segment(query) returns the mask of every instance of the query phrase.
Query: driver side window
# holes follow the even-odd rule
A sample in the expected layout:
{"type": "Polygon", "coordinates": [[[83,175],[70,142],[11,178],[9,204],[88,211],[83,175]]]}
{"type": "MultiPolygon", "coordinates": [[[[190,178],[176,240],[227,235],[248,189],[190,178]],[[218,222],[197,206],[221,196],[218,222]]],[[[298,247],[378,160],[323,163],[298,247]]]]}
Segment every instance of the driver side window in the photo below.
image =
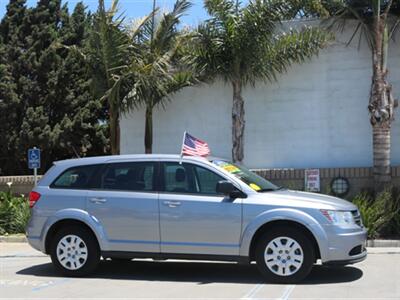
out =
{"type": "Polygon", "coordinates": [[[177,162],[168,162],[164,164],[164,175],[165,185],[164,189],[166,192],[195,194],[212,195],[218,195],[216,188],[218,182],[225,179],[219,175],[203,167],[197,165],[185,163],[180,164],[177,162]]]}
{"type": "Polygon", "coordinates": [[[190,169],[186,164],[172,163],[165,163],[164,166],[165,191],[169,192],[180,193],[195,193],[195,188],[193,182],[192,174],[191,174],[190,169]]]}
{"type": "Polygon", "coordinates": [[[199,191],[200,193],[205,194],[215,195],[219,193],[216,192],[217,183],[222,180],[226,180],[224,178],[213,172],[205,168],[197,166],[194,166],[195,177],[196,177],[198,185],[199,191]]]}

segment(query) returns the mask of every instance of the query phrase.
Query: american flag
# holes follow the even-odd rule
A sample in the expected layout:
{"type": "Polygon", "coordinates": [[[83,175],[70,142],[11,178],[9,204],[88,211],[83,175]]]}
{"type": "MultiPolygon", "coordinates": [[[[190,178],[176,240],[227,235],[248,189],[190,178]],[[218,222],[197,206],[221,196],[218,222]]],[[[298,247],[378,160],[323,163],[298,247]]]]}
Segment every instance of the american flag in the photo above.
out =
{"type": "Polygon", "coordinates": [[[184,134],[184,138],[182,148],[182,155],[195,156],[199,156],[206,157],[210,154],[210,150],[207,143],[201,140],[196,138],[185,132],[184,134]]]}

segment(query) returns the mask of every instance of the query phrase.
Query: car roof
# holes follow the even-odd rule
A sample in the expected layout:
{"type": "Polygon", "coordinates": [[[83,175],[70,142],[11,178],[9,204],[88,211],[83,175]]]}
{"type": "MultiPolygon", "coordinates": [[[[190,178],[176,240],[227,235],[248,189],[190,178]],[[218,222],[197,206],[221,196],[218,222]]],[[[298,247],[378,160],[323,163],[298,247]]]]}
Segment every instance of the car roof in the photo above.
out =
{"type": "MultiPolygon", "coordinates": [[[[131,160],[139,160],[146,159],[150,160],[152,159],[156,160],[163,159],[174,159],[178,160],[181,159],[181,156],[177,154],[124,154],[122,155],[117,155],[97,156],[91,157],[77,158],[55,161],[54,164],[59,166],[62,165],[77,165],[98,164],[110,162],[124,161],[131,160]]],[[[220,160],[227,160],[222,158],[211,157],[203,158],[205,157],[187,156],[183,156],[181,160],[188,161],[212,161],[217,159],[220,160]]]]}

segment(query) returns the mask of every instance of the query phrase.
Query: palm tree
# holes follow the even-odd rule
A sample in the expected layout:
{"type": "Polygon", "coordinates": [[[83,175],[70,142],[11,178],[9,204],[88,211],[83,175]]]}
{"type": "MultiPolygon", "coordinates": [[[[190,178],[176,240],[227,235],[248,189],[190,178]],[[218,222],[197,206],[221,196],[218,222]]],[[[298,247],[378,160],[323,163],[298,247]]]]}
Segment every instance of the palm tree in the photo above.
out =
{"type": "Polygon", "coordinates": [[[205,7],[211,17],[197,28],[192,49],[194,60],[198,69],[210,80],[221,77],[232,85],[233,94],[232,117],[232,159],[240,163],[244,157],[244,151],[243,147],[245,122],[244,100],[242,96],[242,90],[248,83],[254,86],[257,81],[275,81],[278,73],[285,72],[292,63],[300,63],[318,54],[319,50],[325,46],[332,36],[320,28],[314,28],[305,26],[298,30],[293,29],[286,31],[282,30],[280,21],[288,17],[293,17],[293,7],[286,1],[274,1],[252,0],[244,8],[239,1],[229,0],[205,0],[205,7]]]}
{"type": "Polygon", "coordinates": [[[111,151],[112,154],[119,154],[120,134],[119,122],[120,114],[120,103],[124,95],[120,93],[106,93],[112,88],[115,83],[116,70],[122,65],[126,64],[129,53],[128,42],[128,36],[123,32],[122,28],[123,18],[117,15],[118,7],[118,0],[113,0],[111,6],[108,10],[105,9],[104,0],[99,0],[98,10],[94,16],[93,25],[89,38],[89,52],[87,56],[93,79],[92,81],[94,95],[107,101],[107,107],[109,118],[110,139],[111,151]]]}
{"type": "Polygon", "coordinates": [[[391,143],[390,138],[391,124],[394,118],[394,109],[397,105],[397,101],[393,97],[391,84],[388,81],[388,44],[400,23],[400,5],[399,1],[387,0],[353,0],[351,1],[336,1],[335,7],[330,7],[331,13],[334,17],[330,27],[344,27],[347,20],[351,20],[356,21],[356,26],[349,43],[358,35],[360,39],[364,37],[368,43],[372,53],[372,76],[368,108],[370,113],[370,122],[372,126],[373,134],[373,171],[376,190],[382,190],[387,184],[391,182],[390,157],[390,153],[391,143]]]}
{"type": "MultiPolygon", "coordinates": [[[[135,78],[130,92],[126,98],[125,110],[128,111],[139,106],[145,106],[145,132],[144,137],[145,153],[152,153],[153,135],[153,111],[156,106],[165,106],[171,95],[186,86],[191,85],[194,81],[194,77],[193,73],[188,66],[184,64],[184,59],[182,53],[182,48],[183,42],[190,36],[177,29],[181,17],[191,5],[187,0],[177,0],[172,11],[157,16],[153,11],[153,15],[134,38],[138,51],[136,54],[141,58],[135,61],[125,70],[121,80],[131,77],[135,78]]],[[[134,25],[130,30],[134,32],[138,32],[138,28],[134,25]]]]}

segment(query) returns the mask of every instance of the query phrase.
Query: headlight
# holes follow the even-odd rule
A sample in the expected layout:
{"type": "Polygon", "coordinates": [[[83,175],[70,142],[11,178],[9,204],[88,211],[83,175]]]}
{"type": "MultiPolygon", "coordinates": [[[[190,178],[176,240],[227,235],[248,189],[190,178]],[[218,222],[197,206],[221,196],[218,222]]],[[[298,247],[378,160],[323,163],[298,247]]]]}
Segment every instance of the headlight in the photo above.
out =
{"type": "Polygon", "coordinates": [[[355,224],[355,221],[351,212],[349,211],[345,211],[325,210],[321,210],[322,214],[327,218],[329,222],[335,225],[346,225],[355,224]]]}

